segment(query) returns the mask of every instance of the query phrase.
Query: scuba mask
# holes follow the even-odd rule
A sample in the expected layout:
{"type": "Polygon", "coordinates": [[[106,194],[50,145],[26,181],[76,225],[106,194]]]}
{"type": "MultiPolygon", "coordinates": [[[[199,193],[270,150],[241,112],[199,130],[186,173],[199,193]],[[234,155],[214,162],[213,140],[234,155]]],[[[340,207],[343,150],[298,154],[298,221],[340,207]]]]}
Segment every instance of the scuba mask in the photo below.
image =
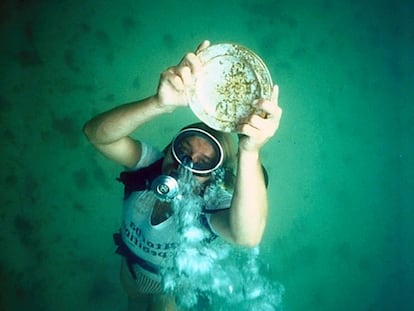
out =
{"type": "Polygon", "coordinates": [[[198,128],[188,128],[179,132],[172,141],[171,150],[174,159],[182,166],[194,173],[202,175],[206,175],[212,172],[221,166],[224,158],[224,154],[223,149],[218,140],[213,135],[206,131],[198,128]],[[193,151],[191,141],[198,138],[198,142],[205,146],[209,149],[212,148],[213,152],[207,155],[203,155],[201,159],[193,161],[192,156],[193,151]]]}
{"type": "MultiPolygon", "coordinates": [[[[211,134],[203,129],[195,128],[186,128],[177,134],[172,141],[171,146],[171,152],[174,159],[183,167],[196,175],[206,176],[220,167],[223,162],[224,156],[223,149],[218,140],[211,134]],[[208,153],[202,154],[200,159],[193,160],[193,147],[198,148],[193,144],[195,140],[200,147],[205,147],[208,153]]],[[[177,174],[172,174],[170,175],[161,175],[154,179],[151,185],[151,188],[159,200],[166,201],[170,201],[175,198],[179,191],[178,178],[177,174]]]]}

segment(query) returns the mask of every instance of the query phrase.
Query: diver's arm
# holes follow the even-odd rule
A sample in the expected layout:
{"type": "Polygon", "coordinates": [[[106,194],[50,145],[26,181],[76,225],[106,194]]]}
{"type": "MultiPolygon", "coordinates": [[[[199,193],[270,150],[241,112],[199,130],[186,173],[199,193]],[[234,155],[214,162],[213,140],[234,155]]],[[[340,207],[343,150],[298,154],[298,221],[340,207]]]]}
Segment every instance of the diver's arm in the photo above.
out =
{"type": "Polygon", "coordinates": [[[266,187],[263,174],[263,171],[260,160],[259,152],[255,151],[244,151],[239,149],[237,177],[233,195],[232,203],[229,212],[229,226],[232,239],[235,243],[250,246],[254,246],[260,243],[267,222],[268,204],[266,187]]]}
{"type": "Polygon", "coordinates": [[[260,243],[266,225],[268,209],[267,193],[260,158],[258,152],[247,152],[239,151],[237,177],[233,194],[232,202],[230,208],[216,213],[211,216],[211,223],[215,231],[223,238],[233,243],[245,246],[252,247],[260,243]]]}
{"type": "Polygon", "coordinates": [[[170,106],[162,105],[157,96],[153,96],[140,101],[122,105],[98,115],[93,118],[85,124],[83,130],[89,141],[103,154],[115,162],[127,167],[132,167],[139,161],[141,154],[141,144],[128,136],[139,127],[149,121],[162,114],[173,111],[170,106]]]}
{"type": "MultiPolygon", "coordinates": [[[[195,53],[188,53],[177,66],[171,67],[164,71],[161,76],[158,87],[157,94],[137,102],[126,104],[115,108],[101,114],[93,118],[85,124],[83,130],[86,136],[93,145],[102,153],[112,160],[127,167],[133,167],[137,163],[141,156],[141,144],[128,136],[142,125],[160,115],[166,113],[170,113],[180,106],[186,106],[188,103],[186,92],[187,88],[193,84],[193,77],[202,65],[195,53]]],[[[197,49],[196,53],[210,45],[209,41],[203,41],[197,49]]]]}
{"type": "Polygon", "coordinates": [[[212,215],[211,220],[214,230],[224,238],[234,243],[247,246],[254,246],[260,243],[266,224],[268,209],[268,204],[266,186],[260,159],[260,150],[265,143],[274,135],[278,127],[282,111],[277,105],[278,89],[275,85],[275,87],[271,101],[262,101],[260,104],[261,109],[268,115],[264,118],[254,114],[248,121],[240,126],[240,134],[238,160],[238,168],[232,202],[230,209],[212,215]]]}

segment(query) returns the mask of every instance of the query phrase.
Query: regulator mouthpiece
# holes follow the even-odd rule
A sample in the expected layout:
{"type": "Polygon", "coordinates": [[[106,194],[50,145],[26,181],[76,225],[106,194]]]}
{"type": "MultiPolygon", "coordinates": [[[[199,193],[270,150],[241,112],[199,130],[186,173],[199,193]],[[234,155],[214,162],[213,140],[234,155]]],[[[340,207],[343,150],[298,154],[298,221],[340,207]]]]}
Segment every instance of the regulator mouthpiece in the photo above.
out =
{"type": "Polygon", "coordinates": [[[154,192],[158,199],[162,201],[170,201],[175,198],[178,193],[179,187],[177,180],[173,177],[168,175],[161,175],[154,179],[151,185],[151,190],[154,192]]]}

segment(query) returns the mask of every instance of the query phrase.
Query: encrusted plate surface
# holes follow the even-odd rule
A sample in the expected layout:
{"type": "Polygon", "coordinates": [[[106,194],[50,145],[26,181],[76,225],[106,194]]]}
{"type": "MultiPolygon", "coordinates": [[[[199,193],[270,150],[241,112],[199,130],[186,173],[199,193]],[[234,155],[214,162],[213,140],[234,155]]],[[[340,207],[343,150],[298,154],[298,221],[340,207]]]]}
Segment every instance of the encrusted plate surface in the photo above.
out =
{"type": "Polygon", "coordinates": [[[224,43],[211,46],[205,49],[198,54],[203,65],[201,72],[196,77],[196,81],[193,89],[188,92],[189,102],[190,107],[196,116],[202,121],[211,127],[218,130],[226,132],[234,132],[238,124],[246,117],[255,112],[254,101],[261,98],[271,99],[273,86],[271,76],[264,62],[254,53],[245,47],[235,44],[224,43]]]}

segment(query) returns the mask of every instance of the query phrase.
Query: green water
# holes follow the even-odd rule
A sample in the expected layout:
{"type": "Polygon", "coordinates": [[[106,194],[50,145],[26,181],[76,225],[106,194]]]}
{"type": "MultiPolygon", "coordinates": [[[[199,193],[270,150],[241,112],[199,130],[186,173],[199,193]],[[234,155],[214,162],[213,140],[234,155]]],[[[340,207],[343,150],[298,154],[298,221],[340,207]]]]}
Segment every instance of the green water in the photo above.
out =
{"type": "MultiPolygon", "coordinates": [[[[286,290],[283,301],[287,311],[414,310],[414,273],[412,192],[414,115],[413,102],[414,5],[407,1],[256,1],[250,0],[228,1],[91,1],[6,1],[0,3],[0,121],[1,127],[0,290],[0,310],[125,310],[126,300],[119,282],[119,257],[115,255],[111,234],[119,228],[122,187],[113,180],[121,169],[96,153],[80,134],[83,123],[93,115],[116,105],[154,94],[160,71],[173,64],[205,38],[215,42],[232,41],[245,45],[258,53],[269,66],[274,80],[280,87],[280,104],[285,111],[278,134],[264,149],[262,155],[270,176],[269,200],[271,204],[269,223],[261,248],[261,259],[268,264],[265,276],[284,285],[286,290]]],[[[174,131],[196,119],[190,111],[182,109],[143,127],[135,135],[160,147],[164,146],[174,131]]]]}

